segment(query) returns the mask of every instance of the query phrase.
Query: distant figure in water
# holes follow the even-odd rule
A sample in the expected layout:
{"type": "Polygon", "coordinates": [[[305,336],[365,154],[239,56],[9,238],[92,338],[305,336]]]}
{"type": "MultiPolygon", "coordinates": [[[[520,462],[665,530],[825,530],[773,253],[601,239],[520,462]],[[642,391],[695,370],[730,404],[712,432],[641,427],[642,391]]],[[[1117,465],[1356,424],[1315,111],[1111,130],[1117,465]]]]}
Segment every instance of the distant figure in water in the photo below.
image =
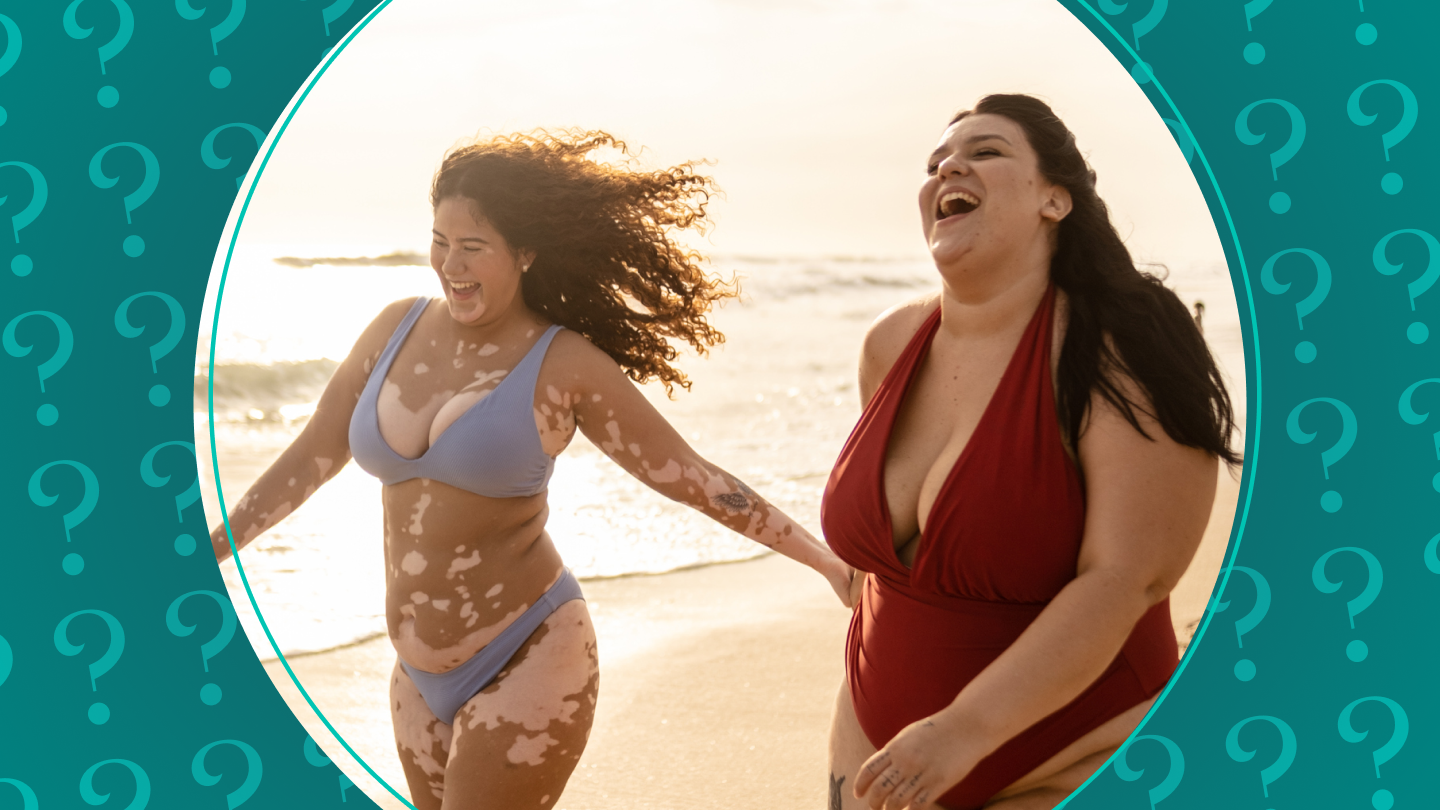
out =
{"type": "Polygon", "coordinates": [[[1194,310],[1193,319],[1198,330],[1203,334],[1203,318],[1205,310],[1205,305],[1203,301],[1197,300],[1193,306],[1194,310]]]}
{"type": "MultiPolygon", "coordinates": [[[[729,473],[700,457],[652,406],[633,383],[689,384],[673,363],[678,341],[700,352],[724,339],[704,318],[711,303],[734,293],[698,267],[700,256],[673,242],[674,231],[704,227],[713,182],[685,164],[654,172],[596,162],[590,153],[607,146],[628,155],[625,145],[604,132],[537,133],[490,138],[447,154],[433,182],[430,258],[440,296],[397,301],[382,310],[335,372],[303,432],[237,503],[228,519],[239,549],[295,510],[352,458],[382,481],[388,633],[398,655],[389,697],[398,753],[418,810],[546,810],[556,804],[587,743],[596,708],[599,675],[595,632],[579,587],[546,531],[548,483],[557,457],[579,430],[628,473],[660,493],[823,575],[848,607],[854,571],[812,535],[729,473]]],[[[232,544],[223,525],[210,534],[218,559],[230,557],[232,544]]],[[[317,301],[313,319],[322,325],[336,301],[317,301]]]]}

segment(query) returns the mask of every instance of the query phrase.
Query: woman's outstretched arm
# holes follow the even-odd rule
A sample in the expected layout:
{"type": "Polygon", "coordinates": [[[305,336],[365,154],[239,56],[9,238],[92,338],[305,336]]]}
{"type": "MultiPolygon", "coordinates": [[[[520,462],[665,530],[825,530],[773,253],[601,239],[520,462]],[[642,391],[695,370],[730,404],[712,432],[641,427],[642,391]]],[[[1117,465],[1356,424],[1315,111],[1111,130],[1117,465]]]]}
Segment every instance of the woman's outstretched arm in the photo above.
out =
{"type": "Polygon", "coordinates": [[[847,608],[851,604],[850,587],[852,572],[827,546],[733,475],[702,458],[663,418],[611,358],[575,333],[563,333],[555,340],[560,347],[557,382],[544,402],[537,398],[538,418],[549,423],[551,434],[572,433],[576,427],[628,473],[666,497],[689,506],[750,539],[822,573],[847,608]]]}
{"type": "Polygon", "coordinates": [[[1153,442],[1143,436],[1098,395],[1092,399],[1090,417],[1080,440],[1079,455],[1086,482],[1086,519],[1076,578],[1066,585],[1017,640],[959,693],[948,707],[903,729],[861,767],[855,782],[856,793],[877,808],[893,791],[890,807],[928,808],[982,759],[1017,734],[1076,698],[1107,669],[1144,613],[1166,597],[1189,565],[1203,534],[1215,493],[1218,460],[1203,451],[1176,444],[1148,413],[1149,401],[1132,381],[1121,380],[1129,399],[1143,406],[1136,413],[1153,442]]]}
{"type": "MultiPolygon", "coordinates": [[[[241,548],[293,512],[323,484],[334,476],[350,459],[348,432],[352,413],[375,362],[390,336],[412,303],[414,299],[392,303],[366,329],[328,383],[313,414],[300,434],[232,507],[229,516],[229,525],[234,534],[235,548],[241,548]]],[[[232,552],[225,525],[221,523],[211,531],[212,546],[218,560],[225,561],[232,552]]]]}

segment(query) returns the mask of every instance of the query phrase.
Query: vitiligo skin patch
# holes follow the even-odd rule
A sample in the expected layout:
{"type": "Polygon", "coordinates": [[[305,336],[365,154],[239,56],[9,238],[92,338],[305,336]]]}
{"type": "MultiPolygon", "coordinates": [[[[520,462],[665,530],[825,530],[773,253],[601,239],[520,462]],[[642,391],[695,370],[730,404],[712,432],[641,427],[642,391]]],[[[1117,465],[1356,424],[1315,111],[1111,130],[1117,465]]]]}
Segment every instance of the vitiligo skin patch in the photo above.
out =
{"type": "MultiPolygon", "coordinates": [[[[395,668],[391,686],[391,707],[400,757],[418,809],[441,810],[485,796],[485,807],[548,807],[558,799],[584,748],[594,716],[599,678],[594,630],[584,601],[570,601],[545,620],[491,684],[464,704],[452,725],[435,718],[402,668],[395,668]]],[[[396,653],[413,668],[442,673],[471,658],[536,602],[562,573],[562,562],[546,530],[546,494],[494,499],[419,477],[383,487],[387,625],[396,653]]],[[[561,330],[547,349],[533,393],[534,430],[544,453],[556,457],[581,430],[623,469],[666,497],[685,503],[751,539],[813,567],[830,558],[828,550],[748,487],[697,454],[655,410],[614,361],[575,332],[561,330]]],[[[455,420],[501,385],[549,324],[527,310],[481,327],[457,322],[442,302],[429,305],[397,353],[380,388],[376,416],[381,437],[397,455],[416,459],[441,437],[455,420]]],[[[369,327],[333,377],[305,430],[237,505],[230,521],[242,546],[291,512],[350,459],[348,429],[355,405],[380,354],[412,301],[394,303],[369,327]]],[[[211,537],[218,554],[229,554],[222,527],[211,537]]]]}

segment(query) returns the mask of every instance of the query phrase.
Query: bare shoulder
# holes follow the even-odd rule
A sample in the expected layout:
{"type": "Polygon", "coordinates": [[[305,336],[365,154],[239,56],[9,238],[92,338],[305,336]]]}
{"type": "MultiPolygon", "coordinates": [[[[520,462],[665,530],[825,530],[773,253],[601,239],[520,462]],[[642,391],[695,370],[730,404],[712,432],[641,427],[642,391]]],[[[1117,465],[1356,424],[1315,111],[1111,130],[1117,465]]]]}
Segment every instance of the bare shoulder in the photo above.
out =
{"type": "Polygon", "coordinates": [[[355,345],[355,350],[351,353],[366,356],[382,349],[419,298],[413,297],[395,301],[387,305],[371,322],[362,333],[355,345]]]}
{"type": "Polygon", "coordinates": [[[868,403],[875,390],[924,322],[935,310],[939,303],[940,293],[934,292],[901,303],[882,312],[867,330],[863,343],[859,367],[859,376],[862,404],[868,403]]]}
{"type": "Polygon", "coordinates": [[[1113,488],[1156,494],[1155,502],[1172,511],[1183,512],[1186,504],[1192,501],[1202,530],[1213,495],[1218,461],[1204,450],[1180,444],[1169,435],[1157,417],[1152,398],[1146,387],[1123,369],[1111,367],[1102,372],[1129,406],[1135,423],[1128,419],[1124,411],[1101,394],[1098,388],[1092,391],[1087,415],[1081,429],[1078,451],[1092,501],[1113,488]]]}
{"type": "Polygon", "coordinates": [[[612,358],[583,335],[570,329],[562,327],[555,335],[546,356],[547,362],[554,361],[557,366],[571,366],[582,367],[598,363],[611,366],[616,365],[612,358]]]}
{"type": "Polygon", "coordinates": [[[596,381],[623,374],[617,362],[583,335],[573,330],[562,328],[555,336],[546,354],[543,373],[548,379],[563,384],[580,388],[590,388],[596,381]]]}

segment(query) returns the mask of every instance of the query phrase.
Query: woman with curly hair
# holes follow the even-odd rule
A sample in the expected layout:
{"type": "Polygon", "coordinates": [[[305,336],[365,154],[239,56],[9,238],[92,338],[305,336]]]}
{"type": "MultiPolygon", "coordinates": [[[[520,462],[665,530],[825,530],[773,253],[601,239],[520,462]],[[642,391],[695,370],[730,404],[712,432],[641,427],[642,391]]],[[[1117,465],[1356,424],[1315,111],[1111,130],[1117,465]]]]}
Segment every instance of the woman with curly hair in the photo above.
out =
{"type": "MultiPolygon", "coordinates": [[[[688,164],[650,173],[597,163],[591,153],[608,146],[628,155],[625,145],[604,132],[536,133],[484,140],[449,152],[434,179],[431,263],[445,297],[398,301],[379,314],[335,372],[306,428],[236,506],[228,520],[238,549],[285,517],[352,458],[383,482],[388,632],[398,655],[390,701],[399,753],[417,808],[542,808],[554,806],[583,751],[594,717],[599,682],[595,633],[581,593],[546,531],[548,482],[555,461],[578,429],[636,479],[751,539],[819,571],[848,605],[852,571],[809,533],[728,473],[698,456],[631,383],[653,379],[689,387],[669,338],[681,340],[700,352],[724,338],[704,320],[712,303],[734,293],[699,269],[699,256],[674,244],[670,230],[704,227],[711,182],[688,164]]],[[[215,552],[222,561],[232,550],[223,525],[211,534],[215,552]]]]}
{"type": "Polygon", "coordinates": [[[1234,465],[1231,405],[1220,374],[1187,308],[1160,281],[1139,271],[1113,226],[1073,135],[1044,102],[1024,95],[992,95],[952,119],[930,157],[918,197],[923,229],[942,290],[884,312],[866,336],[858,374],[864,411],[829,480],[821,515],[827,538],[842,558],[868,574],[847,638],[847,677],[837,702],[831,738],[830,808],[1039,810],[1053,807],[1097,770],[1137,726],[1178,664],[1167,598],[1197,549],[1211,512],[1219,460],[1234,465]]]}

